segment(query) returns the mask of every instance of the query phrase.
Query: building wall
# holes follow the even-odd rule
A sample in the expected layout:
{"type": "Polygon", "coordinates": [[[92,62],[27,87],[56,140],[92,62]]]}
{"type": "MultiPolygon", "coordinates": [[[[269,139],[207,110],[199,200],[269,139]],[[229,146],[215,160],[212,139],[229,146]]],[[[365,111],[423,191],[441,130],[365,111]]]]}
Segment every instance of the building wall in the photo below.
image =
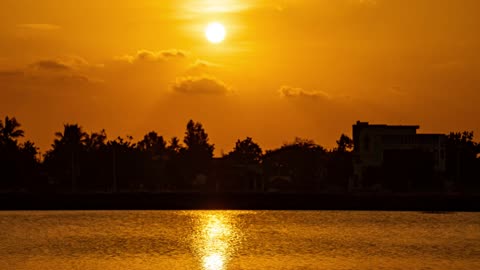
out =
{"type": "Polygon", "coordinates": [[[357,122],[353,127],[354,149],[354,179],[353,188],[362,188],[364,173],[367,168],[379,168],[383,166],[384,162],[384,155],[385,151],[394,150],[419,150],[428,152],[433,154],[434,160],[434,168],[436,172],[444,173],[446,169],[445,159],[445,152],[446,136],[442,134],[417,134],[417,130],[420,126],[400,126],[378,125],[371,125],[367,122],[357,122]]]}

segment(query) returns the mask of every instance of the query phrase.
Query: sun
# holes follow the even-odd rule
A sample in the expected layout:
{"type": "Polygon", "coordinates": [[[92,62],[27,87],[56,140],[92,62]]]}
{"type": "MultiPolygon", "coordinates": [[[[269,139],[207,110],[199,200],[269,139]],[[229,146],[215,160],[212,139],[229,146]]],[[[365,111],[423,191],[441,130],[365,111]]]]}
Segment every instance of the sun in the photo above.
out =
{"type": "Polygon", "coordinates": [[[225,27],[220,23],[217,22],[213,22],[209,24],[208,25],[205,30],[205,35],[208,41],[215,44],[220,43],[225,39],[226,33],[225,27]]]}

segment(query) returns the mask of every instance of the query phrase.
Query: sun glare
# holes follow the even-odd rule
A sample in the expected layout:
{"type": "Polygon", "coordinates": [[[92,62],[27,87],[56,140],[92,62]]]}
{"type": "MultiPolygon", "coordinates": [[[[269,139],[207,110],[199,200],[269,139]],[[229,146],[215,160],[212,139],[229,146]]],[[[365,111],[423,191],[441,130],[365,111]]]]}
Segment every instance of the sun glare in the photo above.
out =
{"type": "Polygon", "coordinates": [[[206,27],[205,32],[206,37],[211,43],[215,43],[216,44],[221,42],[225,39],[226,33],[225,27],[220,23],[216,22],[212,22],[214,23],[211,23],[206,27]]]}

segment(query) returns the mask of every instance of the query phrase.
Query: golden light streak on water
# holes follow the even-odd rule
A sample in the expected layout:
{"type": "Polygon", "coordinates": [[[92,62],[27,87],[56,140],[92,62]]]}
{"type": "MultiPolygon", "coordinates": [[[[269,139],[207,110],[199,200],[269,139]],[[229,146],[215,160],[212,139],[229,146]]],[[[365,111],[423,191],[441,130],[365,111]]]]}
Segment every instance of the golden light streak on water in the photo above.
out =
{"type": "Polygon", "coordinates": [[[225,212],[219,211],[200,215],[199,229],[200,235],[196,239],[194,243],[195,246],[202,259],[203,270],[224,270],[233,250],[232,244],[236,241],[238,232],[235,231],[234,221],[232,217],[225,212]]]}
{"type": "Polygon", "coordinates": [[[285,270],[308,269],[357,269],[361,270],[378,269],[390,269],[394,270],[415,269],[463,270],[480,269],[480,213],[441,213],[354,211],[18,211],[0,212],[0,269],[31,270],[68,270],[73,269],[106,270],[128,269],[143,270],[173,269],[178,270],[234,270],[281,269],[285,270]]]}

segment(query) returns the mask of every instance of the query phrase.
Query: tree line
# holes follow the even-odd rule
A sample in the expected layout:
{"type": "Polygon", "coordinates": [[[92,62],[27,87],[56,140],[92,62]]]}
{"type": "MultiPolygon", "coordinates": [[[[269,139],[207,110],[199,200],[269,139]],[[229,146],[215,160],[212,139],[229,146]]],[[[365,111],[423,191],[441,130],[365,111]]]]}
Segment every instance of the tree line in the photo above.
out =
{"type": "MultiPolygon", "coordinates": [[[[343,133],[340,137],[334,149],[328,150],[310,140],[298,138],[275,149],[265,151],[250,137],[238,140],[232,150],[219,158],[214,158],[214,146],[201,123],[190,120],[187,124],[182,142],[176,136],[168,140],[154,131],[148,132],[141,140],[136,141],[130,136],[109,139],[105,131],[87,133],[79,124],[65,124],[62,131],[56,132],[54,141],[50,149],[40,159],[38,149],[32,141],[18,142],[25,134],[16,118],[6,116],[0,123],[0,191],[16,192],[126,192],[237,191],[261,192],[266,191],[299,191],[303,192],[326,191],[338,192],[347,191],[353,172],[353,141],[343,133]]],[[[477,187],[480,147],[473,140],[473,132],[449,133],[447,148],[447,176],[455,180],[457,188],[477,187]]]]}

